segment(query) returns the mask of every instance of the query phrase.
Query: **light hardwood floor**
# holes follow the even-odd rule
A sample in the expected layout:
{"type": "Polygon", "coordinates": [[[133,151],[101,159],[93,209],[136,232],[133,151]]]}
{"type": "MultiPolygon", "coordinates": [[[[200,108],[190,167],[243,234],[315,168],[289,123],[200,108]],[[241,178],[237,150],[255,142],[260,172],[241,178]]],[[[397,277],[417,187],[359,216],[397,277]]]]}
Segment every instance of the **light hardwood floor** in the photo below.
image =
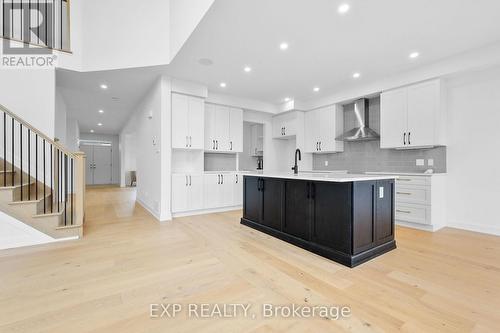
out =
{"type": "Polygon", "coordinates": [[[182,218],[161,225],[134,202],[135,192],[129,189],[109,188],[94,188],[87,191],[87,216],[84,240],[19,249],[0,251],[0,332],[295,332],[364,331],[451,332],[500,332],[500,238],[447,228],[434,234],[405,228],[397,228],[397,249],[356,268],[350,269],[310,253],[239,224],[240,211],[182,218]],[[148,317],[150,303],[251,303],[251,311],[259,313],[261,304],[346,305],[352,308],[352,317],[335,321],[330,318],[301,319],[263,318],[189,319],[180,315],[174,319],[148,317]]]}

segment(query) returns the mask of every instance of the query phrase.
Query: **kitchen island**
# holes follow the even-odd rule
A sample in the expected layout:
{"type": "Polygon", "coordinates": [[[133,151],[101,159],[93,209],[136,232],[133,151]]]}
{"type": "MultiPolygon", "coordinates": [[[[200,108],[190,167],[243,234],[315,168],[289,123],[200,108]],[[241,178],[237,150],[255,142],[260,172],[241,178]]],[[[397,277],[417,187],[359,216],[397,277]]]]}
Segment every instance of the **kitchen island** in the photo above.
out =
{"type": "Polygon", "coordinates": [[[244,174],[243,193],[243,216],[240,223],[350,267],[353,267],[384,253],[396,248],[394,235],[394,176],[384,175],[360,175],[336,173],[330,174],[302,173],[297,175],[285,173],[244,174]]]}

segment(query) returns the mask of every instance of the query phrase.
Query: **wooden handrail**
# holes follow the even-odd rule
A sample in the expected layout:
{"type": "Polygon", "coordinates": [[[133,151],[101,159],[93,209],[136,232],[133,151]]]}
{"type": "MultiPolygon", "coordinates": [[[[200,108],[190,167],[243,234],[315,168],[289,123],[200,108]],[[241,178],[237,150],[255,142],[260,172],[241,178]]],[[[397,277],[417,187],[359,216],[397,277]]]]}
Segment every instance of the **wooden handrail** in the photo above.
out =
{"type": "Polygon", "coordinates": [[[45,139],[48,143],[52,145],[67,155],[73,158],[77,157],[76,156],[75,153],[70,151],[65,147],[58,143],[53,140],[39,130],[34,127],[26,121],[15,114],[8,109],[4,106],[0,104],[0,110],[6,113],[11,117],[16,120],[24,126],[29,129],[43,139],[45,139]]]}

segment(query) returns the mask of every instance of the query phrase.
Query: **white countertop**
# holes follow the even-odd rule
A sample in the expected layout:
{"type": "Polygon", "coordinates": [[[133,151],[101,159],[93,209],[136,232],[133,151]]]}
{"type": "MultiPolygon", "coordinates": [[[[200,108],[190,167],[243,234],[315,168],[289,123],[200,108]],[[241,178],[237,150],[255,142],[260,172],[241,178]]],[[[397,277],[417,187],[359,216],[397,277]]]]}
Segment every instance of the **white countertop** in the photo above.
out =
{"type": "Polygon", "coordinates": [[[434,176],[445,175],[445,173],[437,173],[411,172],[365,172],[365,174],[376,175],[389,175],[408,176],[434,176]]]}
{"type": "Polygon", "coordinates": [[[339,182],[343,182],[366,181],[375,180],[394,179],[399,177],[395,175],[378,175],[356,174],[348,174],[344,172],[327,172],[323,173],[313,172],[301,172],[297,175],[292,173],[278,172],[265,172],[261,174],[249,173],[242,172],[243,175],[256,176],[274,178],[290,179],[305,180],[316,181],[339,182]]]}

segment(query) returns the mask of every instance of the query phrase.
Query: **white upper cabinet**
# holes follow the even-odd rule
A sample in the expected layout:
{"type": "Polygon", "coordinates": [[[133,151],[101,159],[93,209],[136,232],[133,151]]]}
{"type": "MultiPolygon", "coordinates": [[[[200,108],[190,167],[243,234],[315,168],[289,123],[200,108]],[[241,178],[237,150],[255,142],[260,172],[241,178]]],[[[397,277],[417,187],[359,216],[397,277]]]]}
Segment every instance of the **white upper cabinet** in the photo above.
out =
{"type": "Polygon", "coordinates": [[[297,116],[295,112],[289,112],[284,114],[273,117],[273,138],[283,138],[285,139],[296,135],[297,129],[297,116]]]}
{"type": "Polygon", "coordinates": [[[380,115],[381,119],[380,128],[380,144],[381,148],[393,148],[404,147],[406,142],[407,122],[407,89],[405,88],[382,93],[380,101],[380,115]]]}
{"type": "Polygon", "coordinates": [[[343,128],[343,110],[341,106],[336,106],[336,105],[310,111],[305,113],[304,120],[305,124],[305,152],[314,153],[331,153],[344,151],[344,143],[335,139],[342,134],[343,128]]]}
{"type": "Polygon", "coordinates": [[[242,110],[219,105],[207,104],[205,108],[205,132],[204,149],[208,151],[221,152],[243,152],[243,112],[242,110]]]}
{"type": "Polygon", "coordinates": [[[229,145],[230,143],[229,149],[230,151],[239,152],[243,152],[243,110],[239,109],[232,108],[230,112],[230,132],[229,139],[230,137],[229,145]]]}
{"type": "Polygon", "coordinates": [[[201,98],[193,97],[175,93],[172,93],[172,147],[178,149],[203,149],[204,127],[204,100],[201,98]]]}
{"type": "Polygon", "coordinates": [[[443,104],[442,87],[440,79],[426,82],[390,91],[381,94],[381,148],[420,148],[445,145],[445,128],[446,123],[445,112],[445,108],[443,104]]]}

